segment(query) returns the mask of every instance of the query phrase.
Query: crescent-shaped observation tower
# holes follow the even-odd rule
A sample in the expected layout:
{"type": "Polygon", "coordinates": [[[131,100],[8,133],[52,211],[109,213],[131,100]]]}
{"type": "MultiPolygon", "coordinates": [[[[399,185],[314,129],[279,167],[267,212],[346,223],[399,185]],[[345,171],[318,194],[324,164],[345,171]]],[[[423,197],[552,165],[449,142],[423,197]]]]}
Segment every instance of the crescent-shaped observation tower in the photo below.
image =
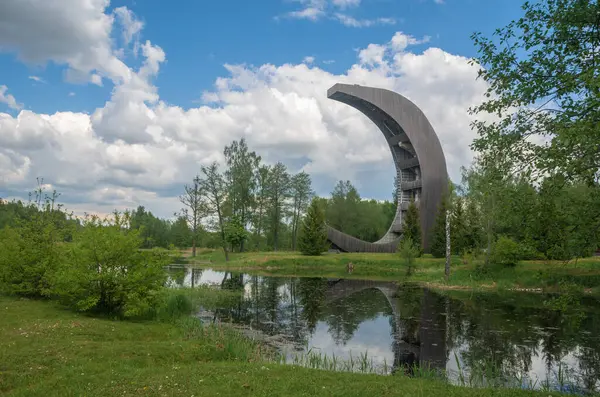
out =
{"type": "Polygon", "coordinates": [[[387,233],[379,240],[373,243],[364,241],[346,234],[331,227],[327,226],[328,238],[334,247],[347,252],[394,252],[399,241],[402,237],[403,219],[410,201],[414,199],[420,213],[423,247],[425,252],[429,252],[429,235],[434,223],[439,205],[448,188],[448,179],[445,159],[440,142],[433,128],[421,110],[412,102],[398,93],[384,89],[337,83],[327,91],[328,98],[350,105],[363,113],[380,129],[390,148],[396,170],[397,180],[397,210],[393,221],[387,233]]]}

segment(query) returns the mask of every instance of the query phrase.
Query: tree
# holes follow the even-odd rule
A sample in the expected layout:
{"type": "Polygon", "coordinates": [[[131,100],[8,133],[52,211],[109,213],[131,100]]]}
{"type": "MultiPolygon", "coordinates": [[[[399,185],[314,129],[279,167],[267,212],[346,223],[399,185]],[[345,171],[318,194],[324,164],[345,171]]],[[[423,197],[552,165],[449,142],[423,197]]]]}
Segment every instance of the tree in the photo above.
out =
{"type": "Polygon", "coordinates": [[[254,227],[255,245],[258,250],[261,245],[260,243],[265,225],[265,213],[268,208],[269,200],[268,195],[269,181],[269,177],[271,173],[270,166],[262,165],[254,172],[256,173],[255,177],[257,181],[255,197],[256,197],[256,210],[253,221],[254,227]]]}
{"type": "Polygon", "coordinates": [[[588,0],[542,0],[523,4],[524,16],[495,31],[493,40],[476,33],[472,37],[479,53],[476,63],[482,66],[479,74],[489,85],[485,101],[470,111],[481,118],[472,124],[480,136],[472,143],[475,150],[495,156],[501,156],[504,161],[539,174],[556,174],[598,185],[600,177],[600,130],[597,126],[600,119],[600,87],[598,73],[600,69],[600,38],[598,34],[600,17],[600,2],[588,0]],[[496,115],[495,119],[486,118],[487,114],[496,115]]]}
{"type": "Polygon", "coordinates": [[[414,200],[412,199],[404,216],[403,223],[403,239],[407,239],[410,238],[414,246],[422,250],[421,229],[419,211],[414,200]]]}
{"type": "Polygon", "coordinates": [[[75,236],[74,243],[62,247],[61,260],[56,269],[49,277],[50,285],[47,294],[80,311],[91,311],[121,315],[127,317],[145,315],[155,307],[159,297],[159,292],[168,278],[163,268],[171,260],[167,251],[158,249],[147,251],[140,251],[141,244],[140,231],[126,226],[130,220],[127,212],[123,215],[115,213],[113,217],[102,220],[95,216],[86,217],[84,226],[75,236]]]}
{"type": "Polygon", "coordinates": [[[329,225],[345,233],[355,236],[358,234],[357,231],[361,222],[361,217],[359,213],[359,207],[361,199],[357,189],[352,185],[350,181],[338,181],[331,194],[330,204],[328,207],[326,217],[329,225]]]}
{"type": "Polygon", "coordinates": [[[415,258],[419,256],[421,252],[419,245],[414,244],[411,236],[404,236],[397,248],[398,252],[403,260],[406,267],[408,276],[412,275],[415,265],[415,258]]]}
{"type": "Polygon", "coordinates": [[[477,202],[472,196],[468,196],[465,198],[466,202],[465,216],[466,220],[465,246],[467,250],[476,250],[481,247],[482,233],[481,218],[477,202]]]}
{"type": "Polygon", "coordinates": [[[196,244],[201,220],[206,214],[207,209],[206,204],[202,199],[204,193],[202,191],[202,185],[200,177],[196,176],[193,180],[193,184],[184,186],[184,194],[179,197],[180,202],[184,205],[180,216],[186,219],[190,227],[192,236],[192,256],[196,257],[196,244]]]}
{"type": "Polygon", "coordinates": [[[448,203],[447,205],[449,199],[446,194],[441,201],[439,205],[434,226],[431,231],[430,246],[430,251],[433,256],[437,258],[441,258],[445,256],[446,250],[446,224],[447,220],[446,218],[448,207],[448,203]]]}
{"type": "Polygon", "coordinates": [[[450,230],[452,241],[452,253],[459,255],[467,248],[466,243],[466,239],[467,229],[465,212],[464,207],[464,197],[454,195],[453,199],[450,222],[451,222],[450,230]]]}
{"type": "MultiPolygon", "coordinates": [[[[233,141],[230,145],[225,147],[224,154],[228,168],[225,173],[225,179],[228,183],[228,199],[232,215],[237,216],[244,230],[251,218],[251,211],[255,203],[254,192],[257,184],[256,175],[256,170],[259,166],[261,159],[254,151],[250,152],[244,137],[239,141],[233,141]]],[[[244,251],[244,243],[245,239],[240,240],[240,251],[244,251]]]]}
{"type": "Polygon", "coordinates": [[[279,162],[272,167],[269,177],[268,190],[270,209],[271,228],[273,239],[273,247],[275,251],[277,251],[279,241],[282,217],[285,211],[286,200],[289,196],[290,190],[290,177],[284,164],[279,162]]]}
{"type": "Polygon", "coordinates": [[[325,227],[325,217],[324,212],[320,206],[318,200],[313,199],[302,222],[302,228],[299,240],[299,248],[303,255],[319,255],[327,249],[327,233],[325,227]]]}
{"type": "Polygon", "coordinates": [[[47,295],[50,285],[49,278],[63,259],[62,254],[63,243],[76,232],[75,223],[69,222],[68,216],[56,201],[59,195],[55,190],[51,195],[46,194],[42,178],[38,180],[38,187],[30,196],[27,210],[22,212],[24,216],[13,220],[13,226],[8,226],[0,230],[0,291],[25,296],[38,298],[47,295]]]}
{"type": "Polygon", "coordinates": [[[192,233],[185,218],[185,217],[180,216],[172,223],[170,230],[170,236],[169,243],[174,245],[179,248],[186,248],[192,246],[192,233]]]}
{"type": "Polygon", "coordinates": [[[238,246],[243,247],[243,244],[246,239],[248,234],[243,225],[241,219],[241,215],[233,215],[230,220],[226,223],[225,228],[225,240],[232,246],[238,246]]]}
{"type": "Polygon", "coordinates": [[[500,162],[499,155],[496,155],[497,163],[488,157],[483,157],[475,158],[471,168],[467,170],[463,170],[463,182],[467,187],[469,194],[469,199],[476,200],[479,204],[479,213],[481,217],[482,230],[487,242],[485,263],[488,264],[493,243],[497,235],[498,225],[501,219],[505,214],[502,207],[502,200],[506,198],[507,194],[507,179],[511,173],[506,168],[506,164],[500,162]]]}
{"type": "Polygon", "coordinates": [[[204,175],[204,179],[199,179],[199,186],[202,193],[202,200],[207,209],[208,213],[212,216],[212,228],[218,232],[220,239],[221,246],[224,252],[226,261],[229,260],[225,230],[225,222],[224,203],[227,192],[223,175],[218,172],[218,162],[214,162],[207,166],[202,166],[201,170],[204,175]]]}
{"type": "Polygon", "coordinates": [[[292,200],[292,222],[291,226],[292,238],[292,250],[296,250],[296,244],[301,217],[308,207],[310,198],[313,193],[311,187],[311,180],[309,175],[305,172],[301,172],[292,176],[290,186],[290,193],[292,200]]]}
{"type": "Polygon", "coordinates": [[[131,213],[131,228],[140,231],[140,236],[142,239],[142,243],[141,247],[146,249],[156,247],[160,247],[167,248],[169,243],[169,237],[171,225],[169,221],[157,218],[150,211],[146,211],[145,207],[140,205],[136,210],[131,213]]]}

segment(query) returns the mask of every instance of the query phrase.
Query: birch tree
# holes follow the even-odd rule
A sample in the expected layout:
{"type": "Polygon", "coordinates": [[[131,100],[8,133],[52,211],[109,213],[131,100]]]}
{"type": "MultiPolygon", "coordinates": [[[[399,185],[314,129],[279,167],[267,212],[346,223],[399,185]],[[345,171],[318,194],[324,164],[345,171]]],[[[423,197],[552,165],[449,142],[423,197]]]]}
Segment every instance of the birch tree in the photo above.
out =
{"type": "Polygon", "coordinates": [[[193,180],[192,184],[184,186],[184,194],[179,197],[180,201],[184,206],[180,214],[186,221],[191,229],[192,237],[192,257],[196,257],[196,248],[201,219],[205,216],[207,211],[206,204],[202,199],[203,195],[201,188],[201,180],[199,176],[196,176],[193,180]]]}

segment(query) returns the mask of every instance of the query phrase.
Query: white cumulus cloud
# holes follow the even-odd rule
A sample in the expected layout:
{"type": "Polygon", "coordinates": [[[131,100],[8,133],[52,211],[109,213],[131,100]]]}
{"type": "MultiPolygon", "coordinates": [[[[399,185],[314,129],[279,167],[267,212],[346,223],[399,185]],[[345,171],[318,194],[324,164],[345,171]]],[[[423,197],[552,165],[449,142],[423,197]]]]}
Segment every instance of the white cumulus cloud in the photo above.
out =
{"type": "MultiPolygon", "coordinates": [[[[301,8],[296,10],[290,11],[284,15],[290,18],[309,20],[315,22],[326,17],[338,21],[345,26],[358,28],[367,27],[378,25],[393,25],[397,22],[395,18],[387,17],[383,17],[372,19],[359,19],[342,12],[339,12],[351,8],[357,8],[360,4],[362,0],[295,0],[300,4],[301,8]]],[[[276,19],[280,19],[279,15],[276,19]]]]}
{"type": "Polygon", "coordinates": [[[5,85],[0,85],[0,103],[4,103],[9,107],[12,109],[18,110],[22,108],[23,106],[22,104],[18,103],[13,95],[7,93],[8,89],[9,88],[5,85]]]}
{"type": "MultiPolygon", "coordinates": [[[[337,82],[367,85],[393,90],[409,98],[423,110],[440,137],[451,177],[458,179],[460,166],[469,163],[472,155],[468,147],[474,135],[469,126],[468,107],[481,101],[486,87],[466,58],[432,47],[418,53],[408,51],[411,45],[424,41],[398,32],[387,43],[374,43],[359,51],[356,62],[340,74],[330,73],[307,61],[297,64],[225,65],[224,77],[216,79],[213,89],[204,93],[204,106],[186,108],[164,102],[153,82],[167,56],[161,48],[147,41],[139,46],[144,60],[137,70],[124,64],[113,69],[117,50],[107,47],[109,55],[95,59],[94,68],[83,67],[82,71],[109,75],[108,71],[124,68],[111,93],[105,104],[88,114],[63,110],[49,115],[22,109],[16,116],[0,112],[0,197],[24,197],[40,175],[61,193],[70,210],[104,213],[141,204],[162,216],[171,216],[179,207],[177,197],[203,164],[223,160],[223,147],[235,139],[246,138],[250,147],[260,153],[267,163],[282,161],[294,172],[305,170],[311,174],[317,194],[329,194],[337,179],[351,179],[365,197],[391,198],[394,169],[388,147],[380,132],[367,118],[355,109],[327,98],[327,89],[337,82]]],[[[90,47],[79,45],[69,49],[61,41],[70,35],[57,28],[52,31],[25,25],[20,32],[28,31],[29,40],[14,41],[12,47],[24,60],[57,59],[60,53],[71,70],[81,64],[69,60],[86,58],[92,48],[98,48],[107,43],[104,31],[111,32],[114,19],[103,9],[106,1],[88,0],[85,13],[87,23],[102,29],[83,36],[90,47]],[[35,53],[36,33],[46,46],[42,55],[35,53]],[[106,28],[103,21],[112,21],[106,28]]],[[[54,21],[27,20],[25,7],[15,6],[16,2],[8,1],[0,5],[0,15],[10,4],[13,19],[35,25],[39,22],[68,29],[58,22],[68,17],[53,13],[54,21]]],[[[89,29],[72,20],[79,29],[89,29]]],[[[65,9],[66,15],[80,10],[65,9]]]]}

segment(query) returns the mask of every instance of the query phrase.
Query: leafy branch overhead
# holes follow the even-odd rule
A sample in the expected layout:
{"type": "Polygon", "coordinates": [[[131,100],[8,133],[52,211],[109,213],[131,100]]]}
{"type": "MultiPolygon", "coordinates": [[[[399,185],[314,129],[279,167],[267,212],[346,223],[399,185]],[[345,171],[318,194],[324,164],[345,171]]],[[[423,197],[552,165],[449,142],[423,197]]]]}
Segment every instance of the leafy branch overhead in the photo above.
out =
{"type": "Polygon", "coordinates": [[[535,175],[558,172],[570,178],[597,183],[600,177],[600,27],[600,3],[588,0],[547,0],[538,2],[526,2],[523,7],[524,16],[495,31],[492,39],[483,37],[480,32],[471,36],[480,54],[473,62],[483,66],[478,75],[489,84],[485,102],[469,110],[480,118],[472,124],[480,136],[472,143],[475,150],[511,164],[515,163],[535,175]]]}

